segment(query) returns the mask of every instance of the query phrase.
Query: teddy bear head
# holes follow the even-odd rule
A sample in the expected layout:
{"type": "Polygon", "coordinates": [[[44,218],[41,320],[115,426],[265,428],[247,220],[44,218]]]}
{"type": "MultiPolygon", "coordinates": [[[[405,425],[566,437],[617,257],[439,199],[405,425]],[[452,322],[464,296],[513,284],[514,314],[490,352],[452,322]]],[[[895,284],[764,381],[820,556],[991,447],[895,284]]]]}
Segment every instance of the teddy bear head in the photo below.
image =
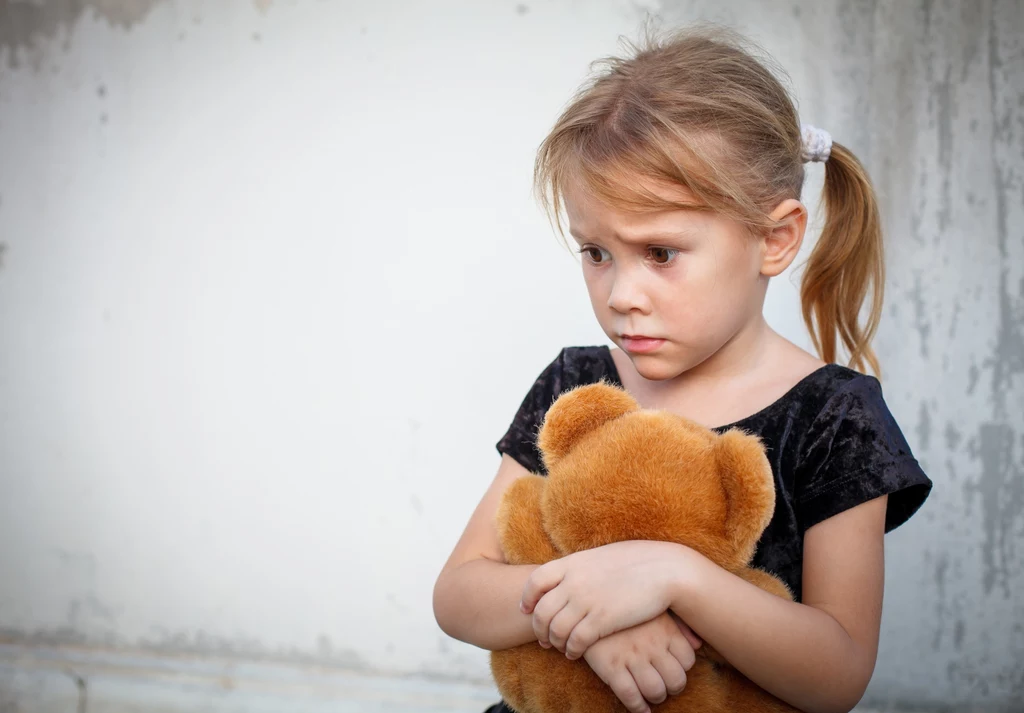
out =
{"type": "Polygon", "coordinates": [[[726,569],[737,569],[750,563],[758,540],[773,515],[775,496],[773,475],[760,440],[735,428],[721,434],[670,412],[642,408],[624,389],[603,382],[576,387],[562,394],[548,410],[537,439],[549,475],[541,503],[544,526],[556,548],[566,554],[615,542],[636,539],[670,541],[693,548],[726,569]]]}

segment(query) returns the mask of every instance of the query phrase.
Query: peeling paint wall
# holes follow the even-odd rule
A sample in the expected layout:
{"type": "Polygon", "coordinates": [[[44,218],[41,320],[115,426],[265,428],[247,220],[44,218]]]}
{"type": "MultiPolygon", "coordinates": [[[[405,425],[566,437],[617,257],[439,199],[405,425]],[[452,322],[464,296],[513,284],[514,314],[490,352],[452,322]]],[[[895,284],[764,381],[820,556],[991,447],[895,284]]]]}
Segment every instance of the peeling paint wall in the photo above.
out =
{"type": "Polygon", "coordinates": [[[889,325],[879,343],[889,356],[891,384],[906,384],[905,411],[915,410],[919,458],[940,483],[919,536],[897,555],[897,568],[916,573],[888,618],[891,660],[905,662],[901,673],[880,671],[878,687],[908,698],[909,675],[952,701],[1012,701],[1024,706],[1024,601],[1017,595],[1024,584],[1024,345],[1024,45],[1024,6],[1017,2],[929,3],[914,7],[893,3],[878,8],[872,19],[876,27],[892,28],[875,39],[872,66],[875,80],[862,98],[878,110],[872,153],[890,231],[889,325]]]}
{"type": "MultiPolygon", "coordinates": [[[[1024,697],[1024,455],[1024,6],[1016,0],[720,2],[469,2],[114,2],[0,0],[0,573],[0,637],[39,647],[67,644],[329,665],[352,671],[487,679],[486,657],[437,631],[429,607],[433,578],[498,464],[493,447],[538,370],[565,344],[602,342],[573,261],[562,251],[528,192],[534,149],[592,59],[615,51],[617,35],[634,33],[645,8],[673,23],[703,18],[728,22],[753,35],[787,68],[805,120],[826,128],[865,161],[878,190],[889,243],[886,310],[878,338],[886,398],[937,488],[922,513],[887,539],[886,599],[879,661],[866,702],[915,709],[1009,711],[1024,697]]],[[[772,325],[807,346],[801,323],[795,274],[774,282],[766,308],[772,325]]],[[[822,171],[812,166],[804,199],[817,205],[822,171]]]]}

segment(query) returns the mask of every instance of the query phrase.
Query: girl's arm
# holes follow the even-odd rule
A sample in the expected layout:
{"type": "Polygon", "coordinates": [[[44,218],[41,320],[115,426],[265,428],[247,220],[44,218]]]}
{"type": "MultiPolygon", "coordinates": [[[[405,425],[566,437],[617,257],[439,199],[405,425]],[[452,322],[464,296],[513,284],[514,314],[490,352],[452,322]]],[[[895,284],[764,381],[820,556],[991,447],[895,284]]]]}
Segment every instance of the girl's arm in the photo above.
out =
{"type": "Polygon", "coordinates": [[[767,593],[689,551],[686,555],[692,565],[680,568],[671,608],[742,673],[767,691],[809,713],[847,713],[860,701],[873,673],[877,655],[884,582],[884,558],[883,539],[887,498],[883,496],[845,511],[809,529],[804,537],[803,590],[802,603],[789,602],[767,593]]]}
{"type": "Polygon", "coordinates": [[[649,618],[650,611],[664,606],[672,609],[689,627],[757,685],[807,713],[847,713],[859,702],[874,671],[879,633],[884,575],[883,535],[887,500],[884,496],[847,510],[810,528],[804,536],[803,601],[799,604],[774,596],[717,566],[691,549],[663,542],[625,542],[571,555],[538,568],[529,578],[523,592],[523,609],[534,615],[534,632],[539,641],[551,643],[574,659],[600,638],[649,618]]]}
{"type": "Polygon", "coordinates": [[[451,637],[488,650],[506,649],[536,640],[530,618],[519,610],[520,594],[527,579],[536,566],[516,566],[505,563],[495,523],[498,506],[505,491],[518,477],[528,474],[528,470],[504,453],[497,474],[472,515],[462,535],[436,581],[433,594],[434,614],[440,628],[451,637]]]}
{"type": "MultiPolygon", "coordinates": [[[[435,584],[433,602],[435,617],[442,630],[452,637],[488,650],[500,650],[536,641],[531,617],[519,609],[524,584],[537,566],[516,566],[505,563],[495,523],[495,516],[503,494],[516,479],[529,472],[509,456],[503,455],[497,475],[478,505],[435,584]]],[[[652,621],[611,638],[588,653],[588,663],[631,712],[649,711],[645,698],[660,703],[669,692],[678,693],[685,685],[685,673],[694,663],[694,649],[702,643],[682,622],[656,616],[652,621]]]]}

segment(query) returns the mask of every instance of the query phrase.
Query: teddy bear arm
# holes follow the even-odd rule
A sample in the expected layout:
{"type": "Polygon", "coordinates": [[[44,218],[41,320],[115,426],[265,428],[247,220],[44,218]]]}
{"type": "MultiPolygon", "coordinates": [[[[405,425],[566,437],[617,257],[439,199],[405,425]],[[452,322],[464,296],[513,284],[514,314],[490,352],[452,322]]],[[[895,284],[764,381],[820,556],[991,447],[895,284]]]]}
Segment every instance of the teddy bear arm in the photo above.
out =
{"type": "Polygon", "coordinates": [[[506,560],[510,564],[544,564],[561,556],[552,543],[542,524],[541,500],[546,484],[546,479],[533,473],[519,478],[511,484],[504,494],[497,516],[498,533],[506,560]]]}

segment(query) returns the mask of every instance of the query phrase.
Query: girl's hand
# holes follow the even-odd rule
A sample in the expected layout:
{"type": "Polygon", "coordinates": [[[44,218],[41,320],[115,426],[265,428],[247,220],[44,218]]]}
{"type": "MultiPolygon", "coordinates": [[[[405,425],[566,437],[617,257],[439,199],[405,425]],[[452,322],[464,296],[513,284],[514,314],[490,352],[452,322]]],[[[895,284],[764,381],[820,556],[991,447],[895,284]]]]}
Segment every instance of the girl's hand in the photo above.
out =
{"type": "Polygon", "coordinates": [[[686,673],[695,663],[694,648],[699,647],[700,642],[681,621],[667,612],[652,620],[602,639],[586,650],[584,658],[591,668],[610,688],[631,713],[650,713],[648,703],[659,704],[669,696],[682,692],[686,684],[686,673]],[[693,646],[690,637],[697,641],[697,647],[693,646]]]}
{"type": "Polygon", "coordinates": [[[565,653],[569,659],[578,659],[592,644],[618,631],[644,623],[665,612],[670,605],[673,577],[677,575],[685,548],[672,543],[648,541],[630,541],[615,543],[569,555],[541,566],[534,571],[524,586],[521,611],[532,616],[534,631],[539,643],[546,648],[552,646],[565,653]]]}

